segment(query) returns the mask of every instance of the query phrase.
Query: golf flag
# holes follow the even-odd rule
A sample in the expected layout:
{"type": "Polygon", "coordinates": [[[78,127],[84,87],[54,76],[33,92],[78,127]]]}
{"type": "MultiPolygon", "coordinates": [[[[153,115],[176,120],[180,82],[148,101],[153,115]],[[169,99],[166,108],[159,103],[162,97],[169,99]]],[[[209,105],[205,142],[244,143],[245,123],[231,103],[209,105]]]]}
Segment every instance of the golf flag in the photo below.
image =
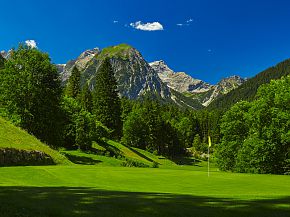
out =
{"type": "Polygon", "coordinates": [[[210,163],[209,158],[210,160],[210,154],[211,140],[210,136],[208,136],[208,178],[210,173],[209,167],[210,163]]]}
{"type": "Polygon", "coordinates": [[[208,138],[209,147],[211,147],[211,139],[209,135],[208,138]]]}

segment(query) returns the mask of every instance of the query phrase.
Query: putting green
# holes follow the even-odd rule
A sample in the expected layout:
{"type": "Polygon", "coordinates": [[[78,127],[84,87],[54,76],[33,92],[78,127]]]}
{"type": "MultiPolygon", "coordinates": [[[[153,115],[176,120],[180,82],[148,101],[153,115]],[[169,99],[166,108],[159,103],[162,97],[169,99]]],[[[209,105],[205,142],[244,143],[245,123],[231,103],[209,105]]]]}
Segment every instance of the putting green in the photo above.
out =
{"type": "Polygon", "coordinates": [[[0,168],[0,211],[7,216],[15,216],[19,212],[23,214],[18,216],[248,216],[290,216],[290,176],[242,174],[217,172],[212,172],[208,178],[206,171],[194,171],[194,167],[184,169],[131,168],[117,167],[82,166],[45,166],[41,167],[12,167],[0,168]]]}

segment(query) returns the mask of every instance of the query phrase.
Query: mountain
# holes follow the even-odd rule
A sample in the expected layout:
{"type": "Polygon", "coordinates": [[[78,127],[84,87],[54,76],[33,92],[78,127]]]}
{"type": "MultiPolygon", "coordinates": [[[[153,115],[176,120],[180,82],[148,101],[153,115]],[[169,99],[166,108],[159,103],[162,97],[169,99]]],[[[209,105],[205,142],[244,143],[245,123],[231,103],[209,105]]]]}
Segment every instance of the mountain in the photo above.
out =
{"type": "Polygon", "coordinates": [[[1,56],[5,59],[9,58],[10,54],[11,56],[12,50],[11,48],[8,52],[4,50],[0,52],[0,56],[1,56]]]}
{"type": "Polygon", "coordinates": [[[193,78],[184,72],[175,72],[166,65],[164,61],[156,61],[149,64],[158,74],[161,80],[171,88],[178,92],[183,94],[186,96],[199,101],[203,106],[207,106],[214,100],[220,96],[226,94],[240,85],[246,80],[238,76],[232,76],[228,78],[223,79],[216,85],[212,85],[201,80],[193,78]]]}
{"type": "Polygon", "coordinates": [[[198,79],[195,79],[183,72],[175,72],[168,67],[165,63],[165,62],[161,60],[162,61],[156,61],[148,64],[158,73],[158,75],[161,80],[171,88],[177,91],[182,93],[187,92],[193,93],[204,92],[208,91],[211,87],[211,85],[202,81],[198,79]]]}
{"type": "Polygon", "coordinates": [[[6,58],[7,56],[7,52],[3,50],[3,51],[0,52],[0,58],[6,58]]]}
{"type": "Polygon", "coordinates": [[[61,75],[61,79],[65,83],[69,77],[74,66],[78,68],[81,72],[81,84],[88,82],[91,89],[93,89],[95,82],[95,74],[97,73],[100,66],[105,58],[110,58],[112,66],[118,85],[118,89],[120,96],[129,98],[130,99],[139,99],[144,97],[148,97],[160,100],[161,102],[174,103],[179,105],[196,109],[199,109],[203,107],[198,100],[195,100],[183,95],[167,86],[159,77],[156,71],[147,63],[138,50],[126,44],[121,44],[119,45],[105,48],[101,50],[97,48],[83,52],[77,59],[69,61],[65,64],[61,64],[57,65],[59,71],[61,75]]]}
{"type": "Polygon", "coordinates": [[[84,52],[80,54],[80,55],[77,59],[68,61],[66,64],[57,64],[58,71],[61,73],[61,77],[64,82],[70,77],[72,68],[75,66],[81,71],[85,70],[88,65],[89,61],[90,61],[100,52],[99,48],[95,48],[93,49],[84,51],[84,52]]]}
{"type": "Polygon", "coordinates": [[[212,109],[225,109],[229,108],[233,104],[242,100],[251,101],[253,100],[257,92],[257,90],[261,85],[269,83],[272,79],[279,79],[284,76],[290,74],[290,59],[286,59],[288,60],[283,61],[275,66],[269,68],[261,72],[254,77],[249,79],[241,85],[232,91],[228,92],[228,93],[217,98],[210,104],[209,108],[212,109]]]}

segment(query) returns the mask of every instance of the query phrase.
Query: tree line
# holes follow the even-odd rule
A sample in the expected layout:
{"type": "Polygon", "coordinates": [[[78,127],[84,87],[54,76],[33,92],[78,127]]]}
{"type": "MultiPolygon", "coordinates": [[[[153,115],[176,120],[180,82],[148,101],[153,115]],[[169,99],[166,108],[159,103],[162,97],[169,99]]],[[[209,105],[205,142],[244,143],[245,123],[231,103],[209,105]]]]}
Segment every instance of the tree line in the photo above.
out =
{"type": "MultiPolygon", "coordinates": [[[[184,155],[186,148],[192,147],[193,141],[200,141],[205,145],[209,127],[209,112],[195,112],[182,109],[170,104],[163,104],[145,97],[140,100],[134,101],[118,97],[117,84],[109,58],[104,60],[96,74],[96,83],[93,89],[86,83],[81,87],[81,72],[75,67],[71,70],[71,75],[66,85],[62,86],[56,67],[52,64],[48,54],[21,44],[18,49],[12,51],[9,59],[4,62],[4,67],[0,72],[0,80],[1,84],[0,91],[0,114],[17,125],[23,128],[44,142],[53,147],[79,148],[85,150],[89,149],[94,141],[99,141],[105,138],[118,140],[127,145],[146,149],[150,151],[169,156],[184,155]]],[[[202,151],[202,145],[198,144],[196,149],[202,151]]]]}
{"type": "Polygon", "coordinates": [[[81,73],[75,66],[72,70],[70,78],[64,86],[61,82],[56,67],[52,64],[48,55],[36,49],[29,48],[23,44],[17,49],[12,51],[10,57],[4,61],[0,70],[0,115],[26,130],[42,141],[55,148],[62,147],[69,149],[75,149],[90,150],[93,142],[101,142],[104,138],[116,140],[130,147],[137,147],[158,154],[173,158],[187,155],[189,150],[199,154],[207,152],[208,135],[211,136],[213,145],[211,150],[220,169],[241,172],[268,173],[284,173],[289,170],[289,153],[290,123],[289,110],[290,103],[289,76],[260,87],[255,101],[249,102],[243,101],[232,106],[228,111],[220,110],[202,110],[196,111],[151,99],[145,96],[138,100],[130,100],[119,96],[113,70],[109,59],[104,59],[96,74],[96,85],[90,88],[89,83],[81,81],[81,73]]]}
{"type": "Polygon", "coordinates": [[[222,117],[220,129],[222,135],[220,144],[216,148],[216,157],[219,168],[223,170],[229,170],[239,172],[264,173],[270,173],[281,174],[290,172],[290,77],[289,75],[279,80],[273,80],[268,84],[262,85],[258,90],[255,100],[251,102],[241,101],[230,108],[222,117]]]}

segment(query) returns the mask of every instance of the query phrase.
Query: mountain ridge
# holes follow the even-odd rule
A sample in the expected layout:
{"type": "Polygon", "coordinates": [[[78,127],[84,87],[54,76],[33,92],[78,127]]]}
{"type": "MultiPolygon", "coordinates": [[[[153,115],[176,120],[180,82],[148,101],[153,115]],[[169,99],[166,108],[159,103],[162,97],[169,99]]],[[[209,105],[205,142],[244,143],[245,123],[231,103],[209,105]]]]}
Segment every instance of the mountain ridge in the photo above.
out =
{"type": "Polygon", "coordinates": [[[237,88],[218,98],[209,106],[209,109],[226,109],[233,105],[235,103],[243,100],[247,101],[251,101],[254,100],[256,94],[259,87],[264,84],[270,83],[270,81],[275,79],[279,79],[282,77],[290,74],[290,59],[287,59],[281,62],[280,62],[274,66],[270,67],[255,75],[254,77],[250,78],[245,82],[237,88]]]}
{"type": "Polygon", "coordinates": [[[155,71],[143,57],[139,51],[131,46],[126,44],[122,44],[114,46],[108,47],[101,50],[96,48],[94,53],[90,50],[85,51],[88,55],[82,53],[77,59],[68,61],[66,64],[58,64],[57,67],[60,73],[61,80],[65,83],[69,77],[72,69],[75,65],[81,72],[82,76],[81,83],[87,82],[92,90],[95,84],[95,76],[104,58],[109,58],[118,84],[118,90],[121,96],[130,99],[138,99],[144,97],[148,97],[157,99],[163,102],[168,102],[195,109],[199,109],[203,107],[199,102],[186,96],[181,95],[165,84],[160,78],[155,71]]]}
{"type": "Polygon", "coordinates": [[[222,79],[215,85],[210,84],[203,81],[199,79],[194,78],[184,72],[175,72],[166,65],[166,63],[162,60],[153,62],[148,64],[157,72],[161,80],[165,83],[171,88],[178,92],[182,93],[194,99],[198,99],[203,106],[207,106],[214,100],[218,97],[227,93],[241,85],[246,80],[239,76],[235,75],[222,79]]]}

